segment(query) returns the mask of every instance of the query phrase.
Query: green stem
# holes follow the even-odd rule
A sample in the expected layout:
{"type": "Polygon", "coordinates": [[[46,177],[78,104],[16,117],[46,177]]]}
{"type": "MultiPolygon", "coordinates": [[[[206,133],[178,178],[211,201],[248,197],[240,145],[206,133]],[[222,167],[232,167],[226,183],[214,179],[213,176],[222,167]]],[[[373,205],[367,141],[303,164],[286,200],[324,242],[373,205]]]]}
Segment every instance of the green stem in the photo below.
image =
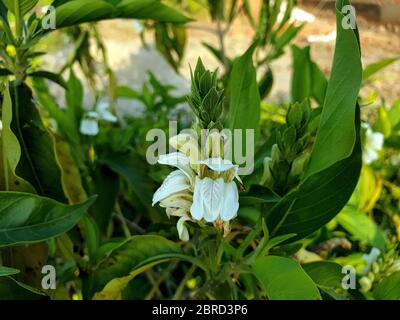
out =
{"type": "Polygon", "coordinates": [[[172,296],[172,300],[180,300],[181,298],[187,282],[193,274],[197,267],[196,265],[192,265],[186,273],[184,277],[180,283],[173,297],[172,296]]]}
{"type": "Polygon", "coordinates": [[[131,236],[131,234],[129,228],[127,224],[124,216],[119,205],[118,200],[115,205],[115,208],[116,214],[119,219],[121,223],[121,227],[123,231],[126,238],[130,238],[131,236]]]}

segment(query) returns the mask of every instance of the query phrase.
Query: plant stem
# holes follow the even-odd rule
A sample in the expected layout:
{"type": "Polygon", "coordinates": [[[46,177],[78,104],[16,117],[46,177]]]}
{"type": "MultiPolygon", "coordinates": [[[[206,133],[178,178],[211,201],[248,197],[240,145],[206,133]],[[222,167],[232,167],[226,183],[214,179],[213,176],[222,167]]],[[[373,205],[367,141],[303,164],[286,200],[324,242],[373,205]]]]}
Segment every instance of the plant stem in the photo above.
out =
{"type": "Polygon", "coordinates": [[[115,205],[116,216],[117,216],[121,223],[121,227],[123,231],[126,238],[130,238],[131,236],[131,234],[128,226],[126,223],[125,217],[124,216],[119,205],[118,200],[115,205]]]}
{"type": "Polygon", "coordinates": [[[180,283],[173,297],[172,296],[172,300],[177,300],[181,299],[185,286],[187,282],[193,274],[197,267],[196,265],[192,265],[186,273],[184,277],[180,283]]]}

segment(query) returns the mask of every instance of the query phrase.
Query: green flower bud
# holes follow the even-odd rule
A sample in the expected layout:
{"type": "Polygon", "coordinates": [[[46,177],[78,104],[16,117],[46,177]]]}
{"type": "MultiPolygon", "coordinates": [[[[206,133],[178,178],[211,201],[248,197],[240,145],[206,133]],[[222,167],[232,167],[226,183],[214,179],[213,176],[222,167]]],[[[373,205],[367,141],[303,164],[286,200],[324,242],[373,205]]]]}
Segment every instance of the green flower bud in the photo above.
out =
{"type": "Polygon", "coordinates": [[[290,175],[294,177],[296,176],[300,176],[304,173],[307,166],[310,158],[310,154],[308,153],[303,153],[294,160],[291,167],[290,175]]]}

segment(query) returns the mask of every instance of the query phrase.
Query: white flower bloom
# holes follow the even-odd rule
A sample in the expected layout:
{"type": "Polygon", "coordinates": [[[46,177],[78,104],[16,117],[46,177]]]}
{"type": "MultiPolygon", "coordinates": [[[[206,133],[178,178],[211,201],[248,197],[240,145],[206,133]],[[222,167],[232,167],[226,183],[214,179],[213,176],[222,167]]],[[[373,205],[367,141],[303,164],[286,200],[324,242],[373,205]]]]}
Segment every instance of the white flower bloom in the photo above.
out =
{"type": "Polygon", "coordinates": [[[185,222],[190,221],[204,221],[213,223],[218,228],[222,226],[225,232],[229,232],[229,221],[236,217],[239,207],[239,198],[237,184],[233,181],[236,177],[241,183],[238,173],[238,166],[227,160],[220,157],[201,160],[199,148],[197,143],[192,136],[184,134],[173,137],[170,141],[171,145],[179,151],[160,156],[157,162],[179,168],[167,176],[162,185],[155,193],[153,197],[153,205],[159,202],[161,207],[165,207],[168,216],[175,216],[179,217],[177,226],[180,239],[184,241],[188,241],[189,235],[188,231],[185,226],[185,222]]]}
{"type": "Polygon", "coordinates": [[[88,112],[85,116],[81,121],[80,126],[80,130],[81,134],[91,136],[95,136],[97,135],[99,131],[98,120],[98,114],[95,112],[88,112]]]}
{"type": "Polygon", "coordinates": [[[99,132],[99,126],[98,122],[101,120],[109,122],[114,123],[118,121],[117,117],[112,114],[108,109],[109,107],[107,103],[104,101],[99,103],[95,111],[90,111],[86,113],[81,121],[80,126],[80,130],[81,134],[91,136],[96,136],[99,132]]]}
{"type": "Polygon", "coordinates": [[[109,122],[114,123],[118,121],[117,117],[109,111],[109,104],[105,101],[101,101],[97,106],[97,108],[96,109],[100,119],[109,122]]]}
{"type": "Polygon", "coordinates": [[[379,249],[374,247],[369,254],[365,254],[363,255],[363,259],[366,263],[366,266],[360,271],[365,272],[369,272],[370,269],[374,262],[376,262],[381,252],[379,249]]]}
{"type": "Polygon", "coordinates": [[[364,123],[363,122],[363,127],[366,129],[364,146],[363,155],[363,159],[366,164],[369,164],[378,159],[378,152],[382,149],[384,141],[384,135],[381,133],[377,132],[373,132],[371,128],[368,124],[364,123]]]}

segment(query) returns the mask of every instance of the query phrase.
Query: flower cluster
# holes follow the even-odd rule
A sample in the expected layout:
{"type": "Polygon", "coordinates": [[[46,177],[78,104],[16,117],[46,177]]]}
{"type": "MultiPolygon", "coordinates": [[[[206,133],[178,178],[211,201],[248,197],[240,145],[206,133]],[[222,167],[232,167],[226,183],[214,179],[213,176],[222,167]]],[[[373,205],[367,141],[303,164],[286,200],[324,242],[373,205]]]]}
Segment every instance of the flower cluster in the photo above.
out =
{"type": "Polygon", "coordinates": [[[221,134],[214,132],[208,136],[205,151],[201,149],[195,138],[189,134],[180,134],[170,139],[170,145],[179,151],[160,156],[159,163],[173,166],[178,169],[169,174],[161,186],[155,193],[153,197],[153,205],[159,202],[161,206],[166,208],[167,215],[180,217],[177,224],[178,233],[181,240],[186,241],[190,238],[185,222],[212,223],[219,230],[223,227],[225,235],[230,232],[229,221],[236,217],[239,206],[238,188],[233,179],[237,178],[241,184],[238,174],[238,166],[226,159],[222,158],[224,138],[221,134]]]}

